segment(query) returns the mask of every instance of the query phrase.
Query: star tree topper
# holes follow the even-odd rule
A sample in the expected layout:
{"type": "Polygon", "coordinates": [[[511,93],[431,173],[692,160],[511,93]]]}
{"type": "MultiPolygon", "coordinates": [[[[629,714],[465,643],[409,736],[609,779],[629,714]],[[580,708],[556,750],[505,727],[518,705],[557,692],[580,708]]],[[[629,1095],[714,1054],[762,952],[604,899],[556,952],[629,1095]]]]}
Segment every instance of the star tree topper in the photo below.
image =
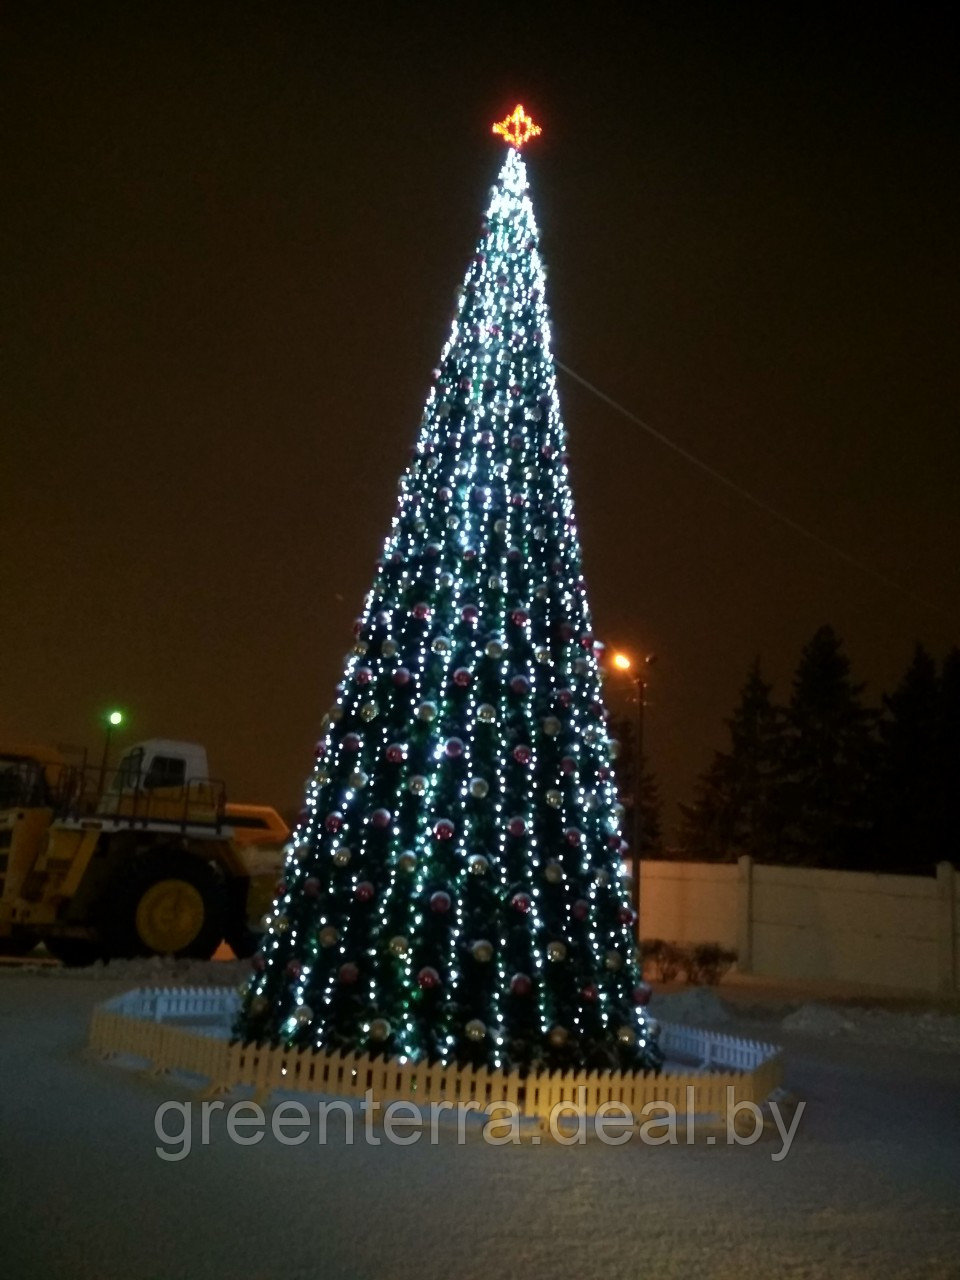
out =
{"type": "Polygon", "coordinates": [[[502,136],[509,145],[519,149],[532,138],[541,134],[541,127],[534,122],[531,116],[527,115],[522,105],[518,104],[512,113],[499,122],[493,124],[491,132],[502,136]]]}

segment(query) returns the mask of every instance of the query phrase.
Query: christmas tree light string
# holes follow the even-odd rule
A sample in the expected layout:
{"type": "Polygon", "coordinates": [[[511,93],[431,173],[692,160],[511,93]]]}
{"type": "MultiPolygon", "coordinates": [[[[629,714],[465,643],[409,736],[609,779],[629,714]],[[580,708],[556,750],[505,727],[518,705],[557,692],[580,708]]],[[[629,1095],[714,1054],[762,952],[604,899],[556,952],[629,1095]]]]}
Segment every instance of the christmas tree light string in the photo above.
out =
{"type": "Polygon", "coordinates": [[[466,1066],[643,1069],[660,1065],[654,1025],[643,1010],[649,993],[636,966],[621,826],[598,656],[587,603],[553,358],[539,238],[520,148],[541,131],[520,106],[494,129],[509,145],[422,416],[419,437],[401,481],[397,508],[317,750],[315,766],[235,1032],[244,1039],[466,1066]]]}

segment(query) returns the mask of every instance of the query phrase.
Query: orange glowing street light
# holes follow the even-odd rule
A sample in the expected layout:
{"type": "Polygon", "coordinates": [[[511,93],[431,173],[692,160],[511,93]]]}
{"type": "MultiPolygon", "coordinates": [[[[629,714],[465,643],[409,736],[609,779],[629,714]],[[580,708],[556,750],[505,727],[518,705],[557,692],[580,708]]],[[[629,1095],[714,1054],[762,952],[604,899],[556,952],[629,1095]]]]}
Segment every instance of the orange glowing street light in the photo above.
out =
{"type": "Polygon", "coordinates": [[[612,657],[612,663],[617,669],[624,672],[630,670],[632,664],[630,658],[625,654],[621,652],[617,652],[612,657]]]}

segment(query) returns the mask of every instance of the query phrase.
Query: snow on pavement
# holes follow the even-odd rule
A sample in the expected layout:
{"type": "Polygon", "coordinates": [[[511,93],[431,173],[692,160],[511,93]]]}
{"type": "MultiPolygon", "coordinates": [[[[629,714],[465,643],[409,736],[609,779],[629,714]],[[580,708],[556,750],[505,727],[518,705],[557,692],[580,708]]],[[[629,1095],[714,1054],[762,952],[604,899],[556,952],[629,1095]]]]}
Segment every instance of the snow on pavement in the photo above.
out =
{"type": "Polygon", "coordinates": [[[220,1114],[213,1119],[210,1145],[195,1142],[188,1159],[166,1164],[155,1153],[154,1111],[164,1101],[193,1099],[184,1084],[88,1060],[82,1052],[90,1010],[101,1000],[136,985],[238,984],[246,964],[192,965],[137,961],[99,971],[0,970],[0,1165],[5,1175],[0,1224],[3,1272],[17,1280],[222,1279],[236,1273],[253,1280],[426,1280],[455,1273],[464,1280],[486,1280],[503,1272],[522,1280],[602,1277],[609,1280],[709,1277],[954,1280],[960,1273],[959,1153],[960,1077],[954,1017],[842,1008],[843,1025],[829,1031],[815,1005],[750,1021],[711,990],[656,997],[656,1016],[712,1025],[785,1045],[788,1087],[806,1101],[795,1142],[784,1161],[770,1159],[782,1144],[774,1131],[752,1146],[707,1145],[704,1139],[678,1145],[491,1147],[476,1138],[459,1147],[450,1133],[406,1147],[329,1140],[285,1148],[268,1136],[256,1147],[230,1143],[220,1114]]]}

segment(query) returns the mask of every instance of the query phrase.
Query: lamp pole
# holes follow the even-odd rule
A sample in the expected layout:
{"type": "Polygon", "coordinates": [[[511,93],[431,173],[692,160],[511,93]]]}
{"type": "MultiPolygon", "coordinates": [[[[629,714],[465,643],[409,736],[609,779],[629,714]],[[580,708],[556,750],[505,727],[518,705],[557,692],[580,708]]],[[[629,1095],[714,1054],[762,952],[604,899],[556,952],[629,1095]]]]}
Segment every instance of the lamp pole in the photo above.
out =
{"type": "Polygon", "coordinates": [[[99,799],[103,794],[109,757],[109,753],[113,729],[121,724],[123,720],[123,714],[117,710],[113,710],[104,716],[104,741],[99,776],[97,795],[99,799]]]}
{"type": "Polygon", "coordinates": [[[646,668],[656,660],[656,655],[651,653],[643,657],[634,668],[634,662],[624,653],[615,653],[613,657],[613,665],[617,670],[631,675],[636,694],[636,705],[633,792],[632,836],[630,853],[631,889],[631,904],[635,914],[635,937],[640,941],[640,876],[643,833],[642,794],[645,715],[646,668]]]}

